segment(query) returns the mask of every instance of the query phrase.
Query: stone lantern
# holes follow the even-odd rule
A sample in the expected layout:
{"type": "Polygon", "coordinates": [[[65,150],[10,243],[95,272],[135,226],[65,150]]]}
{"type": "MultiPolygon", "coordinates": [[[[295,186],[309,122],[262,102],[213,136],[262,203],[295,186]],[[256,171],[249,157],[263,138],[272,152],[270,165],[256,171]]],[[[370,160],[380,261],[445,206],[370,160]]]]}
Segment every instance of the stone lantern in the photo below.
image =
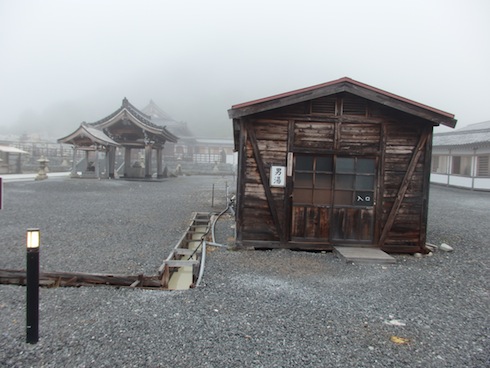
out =
{"type": "Polygon", "coordinates": [[[35,179],[36,180],[43,180],[48,178],[47,174],[46,174],[48,170],[47,165],[47,163],[50,161],[43,156],[41,156],[41,158],[36,161],[39,162],[39,169],[38,174],[35,179]]]}

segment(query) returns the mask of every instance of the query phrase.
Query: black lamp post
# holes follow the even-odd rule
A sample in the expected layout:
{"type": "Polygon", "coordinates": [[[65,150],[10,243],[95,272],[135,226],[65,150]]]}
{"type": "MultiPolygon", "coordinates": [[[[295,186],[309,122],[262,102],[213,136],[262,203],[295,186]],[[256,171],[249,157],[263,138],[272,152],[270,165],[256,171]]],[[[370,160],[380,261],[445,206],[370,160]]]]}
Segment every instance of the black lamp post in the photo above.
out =
{"type": "Polygon", "coordinates": [[[26,281],[27,296],[26,317],[26,342],[33,344],[37,343],[39,338],[39,332],[38,328],[39,324],[39,257],[40,235],[39,229],[27,229],[27,248],[26,281]]]}

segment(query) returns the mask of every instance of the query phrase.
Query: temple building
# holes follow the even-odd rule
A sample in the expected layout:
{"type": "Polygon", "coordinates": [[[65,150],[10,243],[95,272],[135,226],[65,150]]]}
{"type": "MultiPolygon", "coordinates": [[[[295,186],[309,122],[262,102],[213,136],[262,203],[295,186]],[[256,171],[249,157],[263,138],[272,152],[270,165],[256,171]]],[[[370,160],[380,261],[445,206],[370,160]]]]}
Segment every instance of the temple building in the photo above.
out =
{"type": "Polygon", "coordinates": [[[83,122],[74,132],[62,138],[58,139],[58,143],[73,145],[73,153],[72,176],[107,178],[114,178],[122,168],[124,178],[152,178],[155,173],[157,178],[161,178],[165,176],[163,165],[163,151],[166,142],[177,143],[178,137],[170,132],[166,127],[155,124],[151,116],[146,114],[135,107],[124,97],[121,107],[108,116],[94,123],[83,122]],[[77,169],[77,151],[85,151],[84,166],[81,171],[77,169]],[[120,167],[116,167],[118,153],[122,152],[121,148],[124,148],[124,156],[121,160],[120,167]],[[156,160],[156,173],[152,166],[156,160]],[[156,150],[156,157],[152,156],[156,150]]]}
{"type": "Polygon", "coordinates": [[[151,117],[152,121],[160,125],[164,125],[173,134],[179,137],[179,142],[169,142],[165,145],[164,152],[165,157],[187,163],[204,164],[213,164],[217,163],[226,164],[236,164],[237,155],[234,152],[234,144],[232,138],[214,138],[196,137],[188,126],[186,122],[177,121],[163,110],[151,99],[149,104],[142,109],[142,112],[151,117]]]}
{"type": "Polygon", "coordinates": [[[192,159],[193,153],[193,148],[196,144],[196,139],[186,122],[180,122],[176,120],[162,109],[152,100],[150,100],[149,104],[140,110],[145,114],[151,117],[152,121],[157,124],[164,126],[173,134],[179,137],[179,142],[169,142],[165,145],[164,154],[167,157],[182,159],[192,159]]]}

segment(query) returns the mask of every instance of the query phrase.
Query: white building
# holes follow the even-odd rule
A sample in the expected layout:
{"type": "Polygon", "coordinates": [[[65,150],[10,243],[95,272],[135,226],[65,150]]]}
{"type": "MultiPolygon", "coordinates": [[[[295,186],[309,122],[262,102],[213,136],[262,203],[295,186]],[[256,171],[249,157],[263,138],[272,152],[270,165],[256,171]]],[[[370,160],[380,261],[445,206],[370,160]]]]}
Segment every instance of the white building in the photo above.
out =
{"type": "Polygon", "coordinates": [[[434,134],[433,141],[433,149],[431,175],[431,182],[444,185],[479,190],[490,190],[490,121],[486,121],[481,123],[472,124],[468,126],[452,132],[434,134]]]}

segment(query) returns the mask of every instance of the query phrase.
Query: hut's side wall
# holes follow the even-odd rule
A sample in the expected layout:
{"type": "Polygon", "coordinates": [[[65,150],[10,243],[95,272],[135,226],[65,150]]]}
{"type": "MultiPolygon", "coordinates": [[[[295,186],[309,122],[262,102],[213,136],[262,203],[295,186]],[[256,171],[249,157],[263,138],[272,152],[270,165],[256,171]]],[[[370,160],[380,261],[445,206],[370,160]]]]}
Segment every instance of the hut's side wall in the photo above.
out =
{"type": "MultiPolygon", "coordinates": [[[[324,241],[330,237],[330,229],[320,226],[310,234],[322,234],[323,240],[315,244],[291,242],[291,234],[299,233],[299,229],[291,228],[292,223],[307,228],[308,216],[314,218],[313,212],[304,211],[305,223],[294,221],[291,200],[293,178],[288,175],[286,188],[269,187],[270,165],[288,166],[288,152],[294,154],[319,154],[366,157],[375,158],[377,163],[376,204],[370,215],[352,208],[353,219],[373,217],[374,236],[375,244],[383,237],[382,248],[392,252],[420,252],[425,242],[428,186],[428,173],[430,169],[430,138],[422,147],[416,163],[412,165],[414,173],[407,179],[408,185],[395,215],[390,218],[390,214],[402,187],[413,156],[422,136],[432,134],[432,125],[427,122],[415,119],[405,114],[355,96],[344,93],[304,102],[241,119],[241,138],[243,159],[239,162],[241,175],[238,186],[237,239],[239,244],[261,247],[279,247],[313,249],[331,249],[333,242],[324,241]],[[385,228],[391,219],[390,231],[385,228]]],[[[326,215],[337,215],[333,208],[315,218],[324,219],[326,215]]]]}

